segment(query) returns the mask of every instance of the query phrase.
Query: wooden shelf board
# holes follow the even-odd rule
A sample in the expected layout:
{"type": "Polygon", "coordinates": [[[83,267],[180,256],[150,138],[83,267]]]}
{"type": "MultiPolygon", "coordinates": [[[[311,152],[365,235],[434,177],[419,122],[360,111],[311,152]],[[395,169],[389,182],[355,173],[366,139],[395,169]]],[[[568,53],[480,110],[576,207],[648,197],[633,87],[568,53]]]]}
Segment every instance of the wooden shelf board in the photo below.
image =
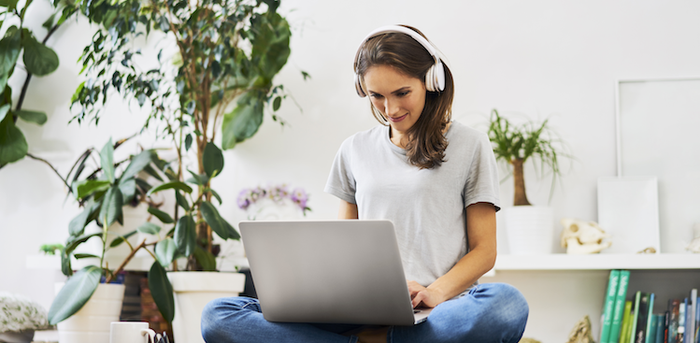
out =
{"type": "Polygon", "coordinates": [[[604,254],[582,255],[555,254],[543,255],[498,255],[494,270],[598,270],[621,269],[700,269],[700,254],[680,253],[676,254],[604,254]]]}

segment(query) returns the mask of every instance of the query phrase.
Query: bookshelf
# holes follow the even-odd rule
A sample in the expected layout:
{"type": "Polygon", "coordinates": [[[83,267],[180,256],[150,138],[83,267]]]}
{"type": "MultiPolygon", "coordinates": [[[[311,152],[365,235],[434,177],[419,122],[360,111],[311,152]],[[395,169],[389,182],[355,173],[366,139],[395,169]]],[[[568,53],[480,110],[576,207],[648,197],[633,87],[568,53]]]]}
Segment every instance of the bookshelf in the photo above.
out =
{"type": "Polygon", "coordinates": [[[519,270],[523,271],[532,270],[599,270],[622,269],[638,270],[673,269],[700,269],[700,254],[605,254],[583,255],[553,254],[546,255],[498,255],[494,271],[504,270],[519,270]]]}
{"type": "Polygon", "coordinates": [[[566,342],[568,335],[575,323],[587,314],[592,322],[593,335],[597,343],[600,332],[600,317],[610,269],[627,269],[631,271],[628,295],[629,300],[637,290],[655,293],[658,301],[655,306],[657,314],[665,310],[667,299],[684,297],[691,288],[700,288],[700,254],[680,253],[648,254],[617,254],[571,255],[559,253],[542,255],[520,255],[498,254],[494,269],[482,278],[479,282],[505,282],[513,285],[524,294],[530,305],[530,316],[524,337],[535,338],[544,343],[566,342]]]}

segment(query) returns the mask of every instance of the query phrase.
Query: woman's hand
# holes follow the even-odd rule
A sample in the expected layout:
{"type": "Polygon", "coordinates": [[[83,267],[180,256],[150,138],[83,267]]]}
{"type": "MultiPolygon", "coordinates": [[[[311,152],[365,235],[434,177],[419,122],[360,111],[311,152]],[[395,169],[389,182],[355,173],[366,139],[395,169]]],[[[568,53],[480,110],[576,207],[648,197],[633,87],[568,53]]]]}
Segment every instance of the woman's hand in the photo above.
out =
{"type": "Polygon", "coordinates": [[[445,301],[443,294],[434,289],[424,287],[416,282],[412,280],[407,282],[410,295],[412,300],[412,304],[414,308],[421,306],[424,307],[432,308],[445,301]]]}

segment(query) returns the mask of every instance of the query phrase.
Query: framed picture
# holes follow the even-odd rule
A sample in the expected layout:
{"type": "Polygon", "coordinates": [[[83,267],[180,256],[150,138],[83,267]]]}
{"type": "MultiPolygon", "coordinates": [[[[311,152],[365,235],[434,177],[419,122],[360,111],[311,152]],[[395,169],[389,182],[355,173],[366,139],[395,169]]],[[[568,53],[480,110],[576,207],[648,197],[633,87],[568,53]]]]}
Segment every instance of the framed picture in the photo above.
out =
{"type": "Polygon", "coordinates": [[[700,223],[700,134],[700,77],[681,77],[677,78],[637,79],[617,80],[616,85],[617,161],[617,177],[640,176],[653,176],[658,180],[658,212],[661,246],[661,251],[667,253],[682,253],[693,237],[692,227],[694,223],[700,223]]]}

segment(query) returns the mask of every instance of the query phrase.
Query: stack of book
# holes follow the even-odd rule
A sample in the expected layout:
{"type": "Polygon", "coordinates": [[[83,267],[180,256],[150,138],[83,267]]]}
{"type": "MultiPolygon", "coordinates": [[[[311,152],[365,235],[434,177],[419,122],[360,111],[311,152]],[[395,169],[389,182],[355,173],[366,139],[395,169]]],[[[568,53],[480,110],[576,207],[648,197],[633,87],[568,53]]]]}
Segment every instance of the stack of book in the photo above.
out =
{"type": "Polygon", "coordinates": [[[655,294],[646,292],[638,291],[634,294],[633,300],[627,300],[627,296],[630,274],[629,270],[611,270],[603,310],[600,343],[700,343],[700,309],[697,289],[690,290],[688,298],[668,300],[668,310],[663,313],[654,313],[654,302],[661,299],[655,299],[655,294]]]}

